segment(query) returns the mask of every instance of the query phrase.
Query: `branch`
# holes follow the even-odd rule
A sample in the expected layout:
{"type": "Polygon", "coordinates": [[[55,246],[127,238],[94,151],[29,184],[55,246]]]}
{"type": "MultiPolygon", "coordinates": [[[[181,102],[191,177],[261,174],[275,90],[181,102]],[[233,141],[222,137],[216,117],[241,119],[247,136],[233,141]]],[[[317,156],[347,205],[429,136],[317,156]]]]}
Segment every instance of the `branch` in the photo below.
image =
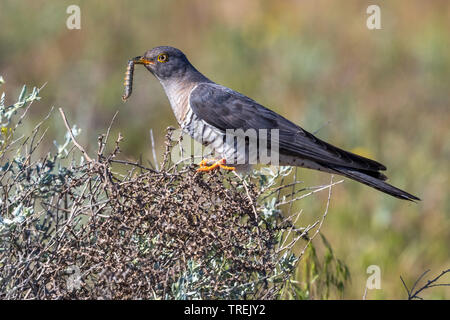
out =
{"type": "Polygon", "coordinates": [[[408,294],[408,300],[419,299],[423,300],[422,299],[418,294],[424,290],[427,289],[434,287],[446,286],[450,286],[450,283],[439,284],[435,284],[436,280],[437,281],[443,276],[447,273],[450,273],[450,269],[449,269],[442,271],[438,276],[433,279],[427,281],[426,284],[414,292],[414,290],[416,287],[418,283],[430,270],[427,270],[418,277],[411,290],[410,291],[406,285],[406,284],[401,276],[400,277],[404,287],[408,294]]]}
{"type": "Polygon", "coordinates": [[[68,130],[73,143],[81,152],[85,158],[88,162],[93,162],[93,161],[89,156],[85,150],[76,140],[72,132],[72,130],[68,122],[64,112],[62,109],[63,108],[59,108],[62,118],[67,129],[68,130]]]}

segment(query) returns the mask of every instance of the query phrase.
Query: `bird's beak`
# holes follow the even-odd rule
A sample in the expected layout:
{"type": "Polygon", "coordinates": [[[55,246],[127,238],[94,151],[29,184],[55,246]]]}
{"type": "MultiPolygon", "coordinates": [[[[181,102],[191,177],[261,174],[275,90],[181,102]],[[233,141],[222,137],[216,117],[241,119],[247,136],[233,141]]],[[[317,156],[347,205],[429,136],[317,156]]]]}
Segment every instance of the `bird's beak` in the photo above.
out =
{"type": "Polygon", "coordinates": [[[155,63],[154,61],[146,59],[145,57],[139,56],[137,57],[136,57],[132,59],[135,64],[152,65],[156,64],[155,63]]]}

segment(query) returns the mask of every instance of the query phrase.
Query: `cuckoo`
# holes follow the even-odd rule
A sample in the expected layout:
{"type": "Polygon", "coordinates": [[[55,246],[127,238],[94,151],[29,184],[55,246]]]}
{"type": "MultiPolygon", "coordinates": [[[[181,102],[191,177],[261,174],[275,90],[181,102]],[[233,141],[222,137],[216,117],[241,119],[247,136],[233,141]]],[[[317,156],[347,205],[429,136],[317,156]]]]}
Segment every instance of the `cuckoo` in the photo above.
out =
{"type": "MultiPolygon", "coordinates": [[[[414,201],[420,198],[387,183],[387,178],[382,172],[387,169],[383,164],[336,147],[320,139],[284,117],[265,107],[250,98],[227,87],[214,83],[197,70],[188,60],[183,52],[175,48],[167,46],[159,46],[145,52],[145,54],[129,60],[125,83],[126,90],[123,99],[127,99],[131,93],[132,77],[135,64],[142,64],[159,80],[167,96],[175,116],[181,128],[193,138],[205,145],[212,147],[220,157],[212,161],[206,158],[200,162],[198,171],[209,171],[216,168],[233,170],[249,159],[248,149],[236,148],[236,142],[228,143],[225,137],[228,131],[241,129],[245,132],[250,129],[258,130],[265,129],[269,132],[277,132],[277,143],[278,165],[298,166],[344,176],[367,185],[397,198],[414,201]],[[239,158],[241,162],[235,162],[239,158]]],[[[274,145],[266,141],[266,145],[270,150],[274,145]]],[[[258,148],[263,143],[257,141],[258,148]]]]}

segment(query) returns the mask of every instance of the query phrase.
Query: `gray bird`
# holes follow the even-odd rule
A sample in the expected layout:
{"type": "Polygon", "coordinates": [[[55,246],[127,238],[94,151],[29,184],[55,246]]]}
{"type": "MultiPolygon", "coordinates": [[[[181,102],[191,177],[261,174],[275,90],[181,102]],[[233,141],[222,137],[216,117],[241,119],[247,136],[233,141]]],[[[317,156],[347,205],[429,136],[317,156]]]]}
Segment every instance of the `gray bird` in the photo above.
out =
{"type": "Polygon", "coordinates": [[[292,122],[271,110],[259,104],[250,98],[233,90],[215,83],[207,78],[190,63],[183,52],[175,48],[167,46],[159,46],[147,51],[144,55],[130,60],[126,80],[127,92],[124,97],[124,101],[131,93],[131,80],[134,64],[143,64],[160,82],[164,89],[176,118],[181,128],[193,138],[205,145],[212,147],[222,158],[211,165],[207,165],[207,160],[201,162],[199,171],[208,171],[217,167],[229,170],[233,170],[236,166],[229,166],[231,159],[248,159],[249,154],[240,154],[235,144],[231,145],[224,142],[227,130],[266,129],[270,131],[274,129],[278,132],[278,141],[279,165],[299,166],[344,176],[398,198],[412,201],[421,199],[385,182],[388,178],[379,171],[387,170],[385,166],[378,162],[341,149],[321,140],[292,122]]]}

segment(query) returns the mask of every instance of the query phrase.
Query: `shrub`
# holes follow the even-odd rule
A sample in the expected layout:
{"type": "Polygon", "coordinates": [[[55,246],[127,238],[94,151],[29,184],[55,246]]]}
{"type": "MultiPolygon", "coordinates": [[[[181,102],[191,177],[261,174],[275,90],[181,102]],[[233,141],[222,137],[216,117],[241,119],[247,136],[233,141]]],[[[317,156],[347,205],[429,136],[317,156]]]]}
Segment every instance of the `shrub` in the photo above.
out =
{"type": "MultiPolygon", "coordinates": [[[[311,241],[318,233],[327,213],[333,182],[325,186],[299,189],[300,181],[286,182],[294,170],[289,167],[258,171],[244,178],[234,173],[214,172],[210,174],[198,174],[193,164],[174,164],[169,153],[176,143],[168,129],[164,159],[157,168],[119,159],[121,136],[116,139],[112,152],[106,153],[110,129],[99,137],[96,157],[91,157],[75,139],[81,130],[69,126],[64,113],[60,110],[68,130],[62,144],[55,143],[56,151],[39,156],[37,150],[44,138],[43,121],[29,134],[15,139],[16,130],[33,102],[39,99],[40,89],[35,88],[27,95],[25,86],[16,103],[6,107],[3,93],[0,105],[1,138],[0,143],[0,180],[2,191],[0,203],[0,297],[4,299],[203,299],[208,298],[245,299],[312,298],[311,288],[321,281],[312,270],[321,270],[311,241]],[[329,190],[327,209],[316,223],[303,227],[297,226],[300,213],[291,214],[292,204],[311,194],[322,190],[329,190]],[[301,283],[294,279],[296,268],[305,251],[310,258],[302,263],[312,266],[301,283]],[[24,110],[14,127],[12,120],[20,109],[24,110]]],[[[347,268],[334,257],[328,245],[324,286],[343,290],[343,284],[349,277],[347,268]]],[[[327,290],[315,296],[329,296],[327,290]]]]}

